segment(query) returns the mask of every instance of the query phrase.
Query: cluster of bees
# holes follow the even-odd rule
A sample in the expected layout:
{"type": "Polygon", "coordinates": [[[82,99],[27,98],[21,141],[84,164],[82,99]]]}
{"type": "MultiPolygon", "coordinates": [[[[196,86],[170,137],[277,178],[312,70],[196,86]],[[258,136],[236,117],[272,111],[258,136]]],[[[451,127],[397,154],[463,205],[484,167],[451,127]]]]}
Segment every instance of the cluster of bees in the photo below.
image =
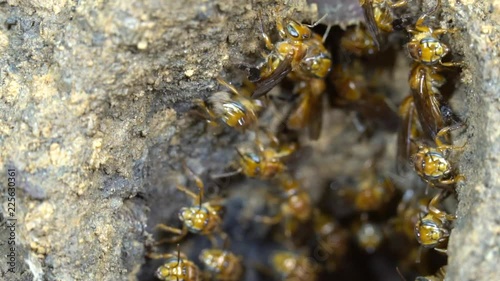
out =
{"type": "MultiPolygon", "coordinates": [[[[321,20],[311,25],[301,23],[288,17],[275,16],[279,39],[273,41],[261,24],[261,31],[267,51],[263,53],[262,63],[248,69],[248,75],[238,87],[218,77],[218,82],[227,89],[210,95],[207,100],[196,100],[198,108],[211,127],[228,127],[253,136],[253,146],[236,149],[236,160],[232,171],[212,177],[227,177],[238,174],[270,183],[282,195],[278,198],[269,197],[266,201],[276,206],[276,215],[258,215],[253,218],[258,223],[275,226],[281,230],[278,236],[288,250],[274,252],[269,259],[269,266],[257,269],[278,280],[320,280],[323,273],[338,271],[349,254],[353,236],[359,249],[367,253],[375,253],[385,240],[402,240],[405,249],[393,271],[418,271],[422,247],[434,249],[441,255],[446,255],[446,247],[455,215],[446,212],[442,202],[454,192],[456,185],[465,179],[448,159],[450,153],[464,148],[452,144],[452,132],[465,126],[446,103],[439,89],[447,82],[441,72],[462,65],[456,62],[442,62],[451,50],[439,37],[452,30],[427,26],[429,17],[437,13],[441,4],[439,0],[434,9],[421,15],[413,23],[411,18],[398,18],[398,10],[404,10],[408,4],[406,0],[395,2],[387,0],[359,0],[365,14],[367,23],[349,27],[340,38],[337,52],[344,54],[336,60],[326,42],[327,31],[323,37],[312,31],[321,20]],[[340,219],[315,203],[308,191],[294,175],[287,162],[301,148],[300,133],[306,130],[310,140],[320,138],[325,95],[331,99],[334,106],[354,111],[366,120],[395,118],[398,133],[397,164],[399,174],[411,169],[428,185],[425,192],[411,186],[401,188],[389,176],[381,176],[375,160],[369,160],[355,182],[356,187],[339,189],[336,195],[354,210],[349,220],[340,219]],[[413,61],[408,82],[411,93],[401,102],[398,113],[389,98],[377,93],[380,85],[366,78],[362,64],[387,49],[394,31],[406,31],[410,39],[405,46],[409,55],[413,61]],[[264,113],[273,101],[272,90],[282,82],[293,86],[279,99],[289,104],[286,114],[271,114],[273,118],[280,118],[278,128],[271,130],[262,123],[270,123],[268,114],[264,113]],[[299,251],[311,243],[315,246],[312,252],[299,251]],[[306,232],[303,226],[310,226],[313,235],[300,235],[306,232]],[[315,260],[320,252],[327,258],[315,260]]],[[[177,189],[193,199],[192,206],[181,208],[177,215],[183,226],[178,228],[159,223],[156,228],[174,235],[156,243],[179,243],[189,233],[208,237],[213,247],[200,251],[199,260],[204,267],[203,271],[180,251],[166,254],[150,253],[149,258],[162,258],[166,261],[156,272],[157,279],[177,281],[220,280],[231,281],[242,280],[244,271],[243,258],[226,249],[231,237],[223,230],[225,198],[204,200],[204,183],[186,164],[185,168],[198,187],[198,194],[180,184],[177,189]]],[[[433,276],[419,276],[416,280],[444,280],[445,267],[441,267],[433,276]]]]}

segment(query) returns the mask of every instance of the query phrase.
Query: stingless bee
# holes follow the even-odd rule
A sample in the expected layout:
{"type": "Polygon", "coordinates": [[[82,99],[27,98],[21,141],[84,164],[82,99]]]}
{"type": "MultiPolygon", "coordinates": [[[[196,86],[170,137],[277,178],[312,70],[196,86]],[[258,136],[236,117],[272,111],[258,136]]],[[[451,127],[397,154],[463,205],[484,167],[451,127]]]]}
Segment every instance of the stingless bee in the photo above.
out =
{"type": "Polygon", "coordinates": [[[365,25],[360,23],[359,25],[349,27],[344,33],[341,39],[341,47],[348,52],[360,57],[375,54],[378,50],[376,43],[372,37],[368,32],[365,25]]]}
{"type": "Polygon", "coordinates": [[[201,251],[199,257],[200,261],[204,264],[205,268],[215,276],[215,280],[222,281],[236,281],[240,280],[243,273],[243,269],[242,262],[241,258],[226,250],[216,249],[205,249],[201,251]]]}
{"type": "Polygon", "coordinates": [[[328,254],[328,258],[326,262],[327,269],[330,271],[335,271],[340,266],[349,249],[350,234],[348,230],[342,227],[336,219],[317,210],[316,210],[313,218],[314,222],[314,230],[320,249],[328,254]]]}
{"type": "Polygon", "coordinates": [[[283,158],[289,156],[298,149],[295,143],[284,145],[280,145],[278,139],[268,134],[270,136],[271,146],[266,148],[256,136],[255,143],[257,150],[252,150],[242,151],[237,149],[239,156],[239,168],[237,172],[240,172],[248,177],[263,179],[270,179],[282,173],[286,170],[286,166],[283,161],[283,158]]]}
{"type": "Polygon", "coordinates": [[[203,109],[208,116],[208,123],[212,125],[216,125],[216,120],[220,120],[227,125],[240,130],[244,130],[250,127],[256,127],[258,118],[257,114],[263,109],[264,105],[262,101],[258,99],[250,99],[250,90],[252,87],[248,81],[246,81],[246,85],[239,90],[219,77],[217,79],[219,83],[229,89],[230,93],[224,91],[220,91],[212,94],[208,99],[208,104],[202,100],[196,100],[197,104],[203,109]]]}
{"type": "Polygon", "coordinates": [[[387,33],[394,32],[393,23],[395,19],[393,9],[403,7],[407,5],[407,0],[400,0],[396,2],[389,0],[359,0],[360,4],[363,9],[366,23],[369,33],[371,34],[377,49],[380,49],[380,43],[384,41],[384,38],[380,31],[387,33]]]}
{"type": "Polygon", "coordinates": [[[394,130],[398,127],[399,118],[397,114],[397,110],[388,98],[381,94],[376,93],[375,85],[367,80],[363,74],[362,67],[358,60],[349,65],[337,65],[330,76],[335,90],[335,95],[333,99],[333,105],[354,112],[363,119],[373,123],[378,126],[390,131],[394,130]]]}
{"type": "Polygon", "coordinates": [[[222,220],[222,216],[224,209],[221,200],[214,200],[207,202],[203,202],[204,185],[201,179],[188,168],[187,169],[188,171],[194,179],[199,191],[198,195],[197,195],[184,186],[178,185],[177,189],[183,192],[193,199],[193,206],[181,208],[178,214],[179,219],[182,223],[182,227],[181,229],[168,226],[164,224],[159,224],[155,227],[171,233],[178,234],[176,236],[158,241],[157,244],[165,243],[174,243],[179,241],[185,237],[188,232],[208,236],[214,246],[216,244],[213,234],[219,233],[223,239],[227,235],[221,230],[222,220]]]}
{"type": "Polygon", "coordinates": [[[417,222],[414,229],[417,240],[424,248],[433,248],[438,251],[442,252],[446,252],[446,248],[437,248],[442,247],[447,243],[450,233],[451,223],[457,218],[454,216],[438,209],[437,206],[449,193],[446,191],[442,191],[434,197],[429,203],[428,208],[428,213],[417,222]]]}
{"type": "Polygon", "coordinates": [[[354,234],[355,232],[355,237],[359,247],[369,254],[374,253],[379,247],[385,239],[384,233],[380,224],[373,222],[369,221],[367,216],[362,215],[360,221],[354,224],[353,229],[354,234]]]}
{"type": "Polygon", "coordinates": [[[288,175],[282,175],[279,180],[281,188],[285,197],[280,206],[280,210],[278,214],[271,217],[263,216],[256,219],[266,224],[276,224],[282,221],[283,217],[285,220],[285,236],[289,239],[294,231],[294,222],[302,223],[307,221],[311,218],[313,210],[311,199],[308,193],[300,187],[300,183],[288,175]]]}
{"type": "Polygon", "coordinates": [[[311,140],[316,140],[320,137],[323,117],[323,106],[322,102],[323,94],[327,88],[324,79],[316,79],[312,78],[307,80],[298,81],[294,91],[300,100],[288,117],[286,122],[287,128],[294,130],[299,130],[304,128],[308,128],[308,135],[311,140]]]}
{"type": "Polygon", "coordinates": [[[312,32],[311,28],[318,24],[319,21],[312,25],[308,25],[302,24],[290,18],[276,17],[276,25],[279,35],[282,40],[273,44],[270,38],[264,31],[262,26],[262,34],[267,49],[271,51],[266,57],[265,62],[259,67],[260,71],[260,77],[255,83],[256,88],[252,96],[257,97],[264,95],[287,76],[290,72],[294,72],[296,77],[304,80],[312,78],[324,78],[330,70],[331,66],[331,55],[323,44],[323,38],[312,32]]]}
{"type": "Polygon", "coordinates": [[[318,266],[305,256],[296,254],[292,252],[288,251],[277,251],[272,255],[271,259],[271,263],[273,267],[276,272],[280,276],[280,280],[285,281],[313,281],[317,280],[317,276],[318,266]]]}
{"type": "Polygon", "coordinates": [[[396,192],[396,189],[392,181],[388,178],[379,178],[376,171],[375,167],[373,167],[373,161],[369,161],[371,166],[366,168],[362,173],[361,178],[354,189],[343,189],[339,191],[339,195],[348,199],[353,203],[355,209],[360,212],[366,212],[382,210],[383,207],[392,199],[396,192]]]}
{"type": "Polygon", "coordinates": [[[438,37],[438,36],[451,31],[448,29],[442,29],[444,28],[434,29],[424,25],[425,19],[437,11],[441,5],[441,0],[438,0],[435,8],[431,11],[422,15],[416,22],[414,27],[408,26],[407,30],[412,36],[410,42],[408,42],[407,47],[409,53],[412,59],[426,65],[432,65],[439,64],[443,66],[459,66],[462,64],[458,62],[442,62],[442,59],[449,53],[450,49],[447,45],[441,42],[438,37]]]}
{"type": "Polygon", "coordinates": [[[167,254],[162,254],[154,253],[148,254],[148,257],[154,259],[166,259],[165,263],[157,269],[156,273],[156,277],[161,280],[168,281],[201,281],[202,279],[199,268],[191,261],[187,257],[186,255],[180,252],[179,245],[177,245],[177,253],[167,254]]]}
{"type": "Polygon", "coordinates": [[[431,147],[423,143],[419,143],[417,151],[411,158],[414,168],[418,175],[426,182],[435,187],[445,187],[465,180],[465,176],[458,174],[455,175],[451,163],[446,159],[447,155],[450,150],[462,150],[466,144],[460,147],[456,146],[443,144],[440,137],[447,135],[450,131],[462,126],[460,123],[458,126],[446,127],[439,131],[435,139],[436,147],[431,147]]]}

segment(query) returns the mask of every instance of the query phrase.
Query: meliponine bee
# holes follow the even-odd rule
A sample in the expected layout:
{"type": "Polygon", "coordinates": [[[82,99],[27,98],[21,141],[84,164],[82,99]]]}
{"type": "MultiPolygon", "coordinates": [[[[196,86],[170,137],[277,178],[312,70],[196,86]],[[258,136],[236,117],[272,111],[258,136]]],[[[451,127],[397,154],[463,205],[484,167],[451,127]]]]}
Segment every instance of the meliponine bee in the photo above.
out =
{"type": "Polygon", "coordinates": [[[281,188],[285,197],[280,206],[280,212],[276,215],[272,217],[263,216],[256,219],[267,224],[275,224],[279,223],[284,219],[285,236],[289,238],[291,237],[294,230],[294,222],[304,223],[310,219],[312,214],[313,208],[310,196],[307,192],[300,187],[300,183],[296,180],[287,175],[284,175],[279,178],[281,188]]]}
{"type": "Polygon", "coordinates": [[[339,65],[334,68],[331,75],[331,80],[335,89],[335,94],[333,100],[334,106],[353,111],[364,120],[371,122],[380,127],[389,131],[396,130],[399,122],[399,118],[397,114],[397,110],[390,100],[382,94],[378,94],[375,88],[366,79],[359,61],[356,61],[349,65],[339,65]]]}
{"type": "Polygon", "coordinates": [[[280,276],[280,280],[285,281],[313,281],[317,280],[317,276],[318,266],[310,259],[308,257],[291,252],[287,251],[277,251],[272,255],[271,259],[271,263],[276,273],[280,276]]]}
{"type": "Polygon", "coordinates": [[[193,199],[193,207],[182,207],[178,215],[182,223],[182,227],[181,229],[168,226],[164,224],[159,224],[155,227],[171,233],[177,234],[177,236],[171,238],[167,238],[159,241],[156,243],[171,243],[178,242],[186,236],[188,232],[208,236],[214,245],[215,243],[215,239],[213,235],[217,233],[223,237],[227,236],[221,231],[222,217],[224,207],[219,200],[215,200],[203,203],[204,185],[201,179],[197,176],[189,169],[187,169],[195,180],[197,186],[199,190],[198,195],[197,195],[184,186],[178,185],[177,189],[183,192],[193,199]]]}
{"type": "Polygon", "coordinates": [[[441,0],[438,0],[435,8],[431,11],[422,15],[416,22],[414,27],[408,26],[407,30],[412,36],[410,41],[407,45],[408,51],[413,60],[426,65],[432,65],[439,64],[443,66],[458,66],[462,63],[454,62],[442,62],[442,60],[450,51],[449,47],[440,41],[438,37],[439,36],[450,31],[449,29],[434,29],[423,24],[426,18],[437,11],[441,4],[441,0]]]}
{"type": "Polygon", "coordinates": [[[394,31],[393,24],[395,18],[393,9],[403,7],[407,5],[407,0],[400,0],[395,2],[388,0],[359,0],[360,4],[363,9],[368,30],[372,36],[376,45],[377,49],[380,49],[380,43],[384,41],[384,39],[380,31],[387,33],[394,31]]]}
{"type": "Polygon", "coordinates": [[[316,140],[320,137],[323,117],[323,107],[322,100],[324,91],[325,93],[326,85],[324,79],[316,79],[312,78],[307,80],[298,81],[295,88],[294,92],[298,95],[299,101],[293,110],[289,115],[286,122],[287,128],[294,130],[299,130],[307,128],[309,137],[312,140],[316,140]]]}
{"type": "Polygon", "coordinates": [[[438,248],[446,245],[450,233],[451,223],[455,220],[455,216],[447,213],[438,209],[437,206],[449,193],[446,191],[442,191],[434,197],[429,203],[428,208],[428,213],[415,224],[415,235],[419,243],[426,248],[433,248],[439,251],[445,252],[446,248],[438,248]]]}
{"type": "MultiPolygon", "coordinates": [[[[263,102],[258,99],[251,99],[250,96],[251,86],[247,85],[247,86],[239,90],[219,77],[217,79],[219,83],[229,89],[230,93],[224,91],[220,91],[212,94],[208,99],[208,105],[205,101],[199,100],[197,102],[207,115],[209,124],[216,124],[216,120],[220,120],[227,125],[240,130],[244,130],[250,127],[256,127],[258,118],[258,114],[264,106],[263,102]]],[[[249,84],[248,80],[246,83],[249,84]]]]}
{"type": "Polygon", "coordinates": [[[314,222],[314,230],[316,238],[318,242],[319,248],[318,250],[324,251],[324,253],[316,253],[319,255],[326,256],[326,268],[330,271],[334,271],[339,268],[349,249],[350,234],[348,230],[342,227],[336,219],[317,210],[316,210],[313,218],[314,222]]]}
{"type": "Polygon", "coordinates": [[[180,252],[179,245],[176,254],[163,254],[153,253],[148,255],[149,258],[158,259],[166,259],[165,263],[157,269],[156,273],[156,277],[161,280],[168,281],[201,281],[202,279],[199,268],[191,261],[186,257],[186,255],[180,252]]]}
{"type": "Polygon", "coordinates": [[[286,170],[286,166],[282,159],[292,154],[297,148],[296,144],[294,143],[284,145],[280,145],[278,140],[274,137],[270,135],[271,142],[271,146],[266,148],[256,137],[255,144],[257,149],[256,151],[252,149],[245,151],[237,150],[239,157],[239,168],[237,172],[240,172],[248,177],[263,179],[270,179],[282,173],[286,170]]]}
{"type": "Polygon", "coordinates": [[[341,47],[348,52],[360,57],[363,56],[372,55],[378,52],[377,44],[367,30],[366,31],[366,26],[360,23],[360,24],[350,27],[346,30],[341,39],[341,47]]]}
{"type": "Polygon", "coordinates": [[[226,250],[216,249],[205,249],[201,251],[199,256],[199,260],[203,263],[206,269],[214,276],[215,280],[220,281],[240,281],[243,273],[243,267],[241,258],[226,250]]]}
{"type": "Polygon", "coordinates": [[[351,200],[355,209],[360,212],[366,212],[382,210],[382,209],[393,197],[395,195],[396,189],[392,181],[388,178],[381,178],[378,176],[374,167],[368,167],[362,173],[361,178],[355,187],[357,188],[343,189],[338,194],[351,200]]]}
{"type": "Polygon", "coordinates": [[[380,224],[368,220],[367,216],[361,216],[361,220],[353,225],[353,230],[358,246],[366,252],[371,254],[375,252],[383,242],[385,238],[384,233],[380,224]]]}
{"type": "Polygon", "coordinates": [[[425,181],[431,185],[437,187],[446,187],[465,180],[464,176],[460,174],[455,174],[451,163],[446,159],[447,155],[450,150],[462,150],[465,146],[457,147],[459,146],[446,145],[440,140],[441,136],[447,135],[450,131],[462,126],[462,123],[457,126],[443,128],[437,135],[435,139],[436,147],[431,147],[423,143],[419,143],[417,151],[411,158],[414,168],[418,175],[425,181]]]}
{"type": "Polygon", "coordinates": [[[293,71],[297,77],[304,79],[317,78],[324,78],[330,70],[331,64],[331,55],[323,44],[323,38],[317,34],[313,33],[311,29],[314,25],[309,26],[298,22],[290,18],[286,18],[276,17],[276,27],[282,40],[273,45],[269,37],[262,28],[262,35],[265,41],[265,45],[272,52],[266,56],[266,60],[260,68],[260,78],[255,82],[256,88],[252,97],[258,97],[265,94],[286,77],[289,73],[293,71]]]}

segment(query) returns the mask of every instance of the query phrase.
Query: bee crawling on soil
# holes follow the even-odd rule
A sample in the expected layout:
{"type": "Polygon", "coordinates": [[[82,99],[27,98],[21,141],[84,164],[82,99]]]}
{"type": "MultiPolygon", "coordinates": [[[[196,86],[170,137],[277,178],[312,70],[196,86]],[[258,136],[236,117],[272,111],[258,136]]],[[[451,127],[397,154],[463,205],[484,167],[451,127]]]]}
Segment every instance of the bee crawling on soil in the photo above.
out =
{"type": "Polygon", "coordinates": [[[262,33],[266,46],[271,52],[265,56],[265,62],[259,67],[260,71],[260,76],[256,83],[256,88],[252,97],[258,97],[264,95],[287,76],[290,72],[294,72],[296,77],[305,80],[312,78],[324,78],[330,70],[331,64],[331,55],[323,44],[323,38],[312,32],[311,28],[318,24],[321,19],[313,25],[308,25],[302,24],[290,18],[283,18],[278,16],[276,19],[276,27],[282,40],[273,44],[270,38],[264,31],[261,25],[262,33]]]}
{"type": "Polygon", "coordinates": [[[452,164],[447,159],[447,155],[450,150],[462,150],[466,144],[460,147],[451,145],[442,144],[441,137],[447,135],[449,131],[457,128],[463,126],[463,124],[459,124],[458,126],[446,127],[439,131],[435,139],[436,147],[431,147],[423,143],[419,143],[417,152],[411,156],[411,160],[415,170],[420,177],[426,182],[435,187],[447,187],[449,186],[465,180],[465,176],[458,174],[454,174],[452,164]]]}
{"type": "Polygon", "coordinates": [[[442,191],[434,197],[429,203],[428,208],[428,213],[415,224],[415,235],[419,243],[426,248],[433,248],[438,251],[442,252],[446,252],[446,248],[438,248],[446,245],[450,233],[451,223],[455,220],[455,216],[447,213],[438,209],[437,205],[450,193],[446,191],[442,191]]]}
{"type": "Polygon", "coordinates": [[[305,256],[296,254],[292,252],[286,251],[277,251],[272,255],[271,259],[271,263],[276,273],[281,277],[280,280],[287,281],[313,281],[317,280],[317,276],[318,266],[305,256]]]}
{"type": "Polygon", "coordinates": [[[243,269],[242,262],[241,258],[226,250],[216,249],[206,249],[202,250],[199,256],[200,261],[204,264],[207,270],[212,273],[217,281],[239,281],[243,273],[243,269]]]}
{"type": "Polygon", "coordinates": [[[165,243],[174,243],[179,241],[184,238],[187,234],[189,232],[208,236],[214,246],[216,243],[215,239],[213,235],[219,233],[223,239],[227,236],[221,229],[222,219],[222,215],[224,208],[220,200],[214,200],[203,203],[204,185],[201,179],[197,176],[188,168],[187,169],[194,179],[199,190],[198,196],[197,195],[184,186],[178,185],[177,189],[183,192],[193,199],[193,206],[181,208],[178,215],[182,223],[182,229],[171,227],[164,224],[159,224],[155,227],[162,230],[176,234],[177,236],[158,241],[157,244],[165,243]]]}
{"type": "Polygon", "coordinates": [[[166,259],[165,263],[157,269],[156,273],[156,277],[161,280],[168,281],[201,281],[202,279],[199,268],[191,261],[187,258],[185,254],[181,253],[178,244],[177,249],[177,254],[164,254],[152,253],[148,254],[148,257],[154,259],[166,259]]]}
{"type": "Polygon", "coordinates": [[[423,24],[426,18],[437,11],[441,5],[441,0],[438,0],[435,8],[431,11],[422,15],[417,21],[414,27],[408,26],[407,31],[413,36],[407,46],[408,51],[412,59],[425,65],[434,65],[439,64],[443,66],[460,66],[461,62],[442,62],[442,60],[450,51],[449,47],[440,41],[439,40],[438,36],[451,31],[448,29],[434,29],[423,24]]]}
{"type": "Polygon", "coordinates": [[[217,120],[219,119],[224,123],[230,127],[241,130],[244,130],[250,127],[256,127],[258,118],[257,114],[261,111],[264,106],[263,102],[260,100],[250,98],[250,92],[253,86],[249,81],[246,81],[244,87],[239,90],[219,77],[217,79],[219,83],[229,89],[230,93],[224,91],[220,91],[212,94],[208,99],[208,104],[202,100],[196,100],[197,104],[203,109],[208,116],[208,123],[212,125],[217,125],[217,120]]]}

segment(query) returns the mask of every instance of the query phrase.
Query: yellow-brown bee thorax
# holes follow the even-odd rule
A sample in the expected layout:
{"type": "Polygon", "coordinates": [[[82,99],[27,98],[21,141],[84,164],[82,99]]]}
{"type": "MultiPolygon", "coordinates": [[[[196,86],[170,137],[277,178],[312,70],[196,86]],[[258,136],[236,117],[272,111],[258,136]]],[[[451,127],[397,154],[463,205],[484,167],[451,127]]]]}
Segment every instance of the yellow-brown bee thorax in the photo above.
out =
{"type": "Polygon", "coordinates": [[[407,48],[410,55],[415,61],[418,61],[428,65],[437,63],[449,52],[449,48],[443,43],[433,37],[425,37],[420,40],[415,40],[408,43],[407,48]]]}
{"type": "Polygon", "coordinates": [[[427,153],[423,159],[422,165],[422,169],[425,176],[432,179],[438,179],[446,176],[450,174],[451,170],[451,164],[440,154],[431,152],[427,153]]]}
{"type": "Polygon", "coordinates": [[[171,257],[173,258],[168,259],[165,264],[161,266],[157,269],[156,274],[157,278],[161,280],[171,281],[184,280],[198,280],[192,278],[197,278],[198,274],[198,268],[190,261],[186,262],[182,259],[175,258],[171,257]]]}
{"type": "Polygon", "coordinates": [[[186,226],[190,232],[194,233],[198,233],[203,231],[208,224],[210,217],[210,212],[206,207],[202,205],[201,208],[197,206],[198,207],[183,207],[179,212],[179,218],[186,226]]]}
{"type": "Polygon", "coordinates": [[[438,221],[430,215],[428,215],[425,217],[415,225],[415,235],[418,241],[421,245],[425,247],[432,248],[438,245],[443,242],[447,239],[449,235],[449,231],[445,228],[441,226],[442,222],[438,221]]]}

